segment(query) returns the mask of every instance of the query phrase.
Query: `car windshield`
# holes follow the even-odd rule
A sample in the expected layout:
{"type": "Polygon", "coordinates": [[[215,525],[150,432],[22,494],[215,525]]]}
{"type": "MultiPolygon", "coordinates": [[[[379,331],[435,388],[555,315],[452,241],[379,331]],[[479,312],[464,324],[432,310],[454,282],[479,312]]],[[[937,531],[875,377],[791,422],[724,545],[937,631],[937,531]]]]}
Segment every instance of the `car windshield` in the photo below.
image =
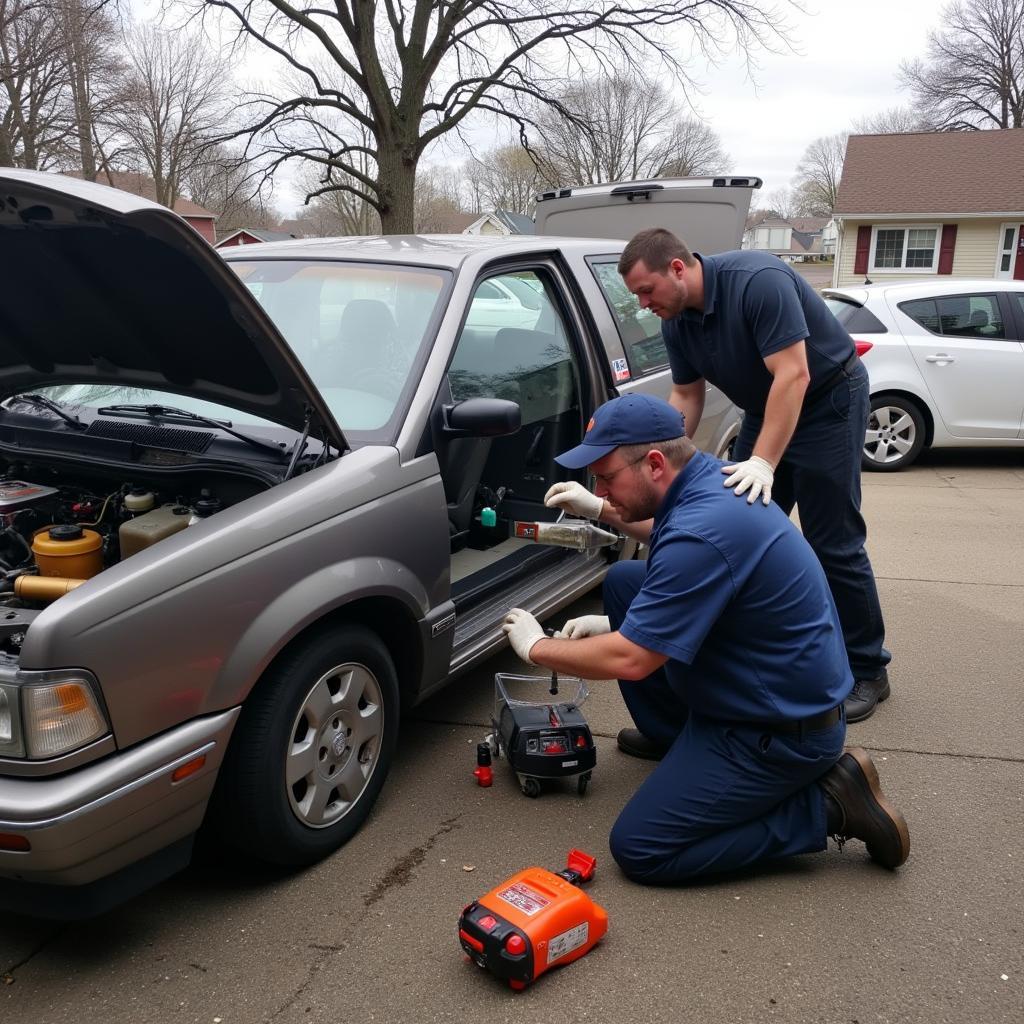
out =
{"type": "Polygon", "coordinates": [[[392,420],[402,396],[411,383],[411,372],[437,308],[439,297],[450,276],[446,271],[402,266],[339,261],[257,260],[229,263],[269,315],[318,388],[344,432],[377,432],[392,420]]]}

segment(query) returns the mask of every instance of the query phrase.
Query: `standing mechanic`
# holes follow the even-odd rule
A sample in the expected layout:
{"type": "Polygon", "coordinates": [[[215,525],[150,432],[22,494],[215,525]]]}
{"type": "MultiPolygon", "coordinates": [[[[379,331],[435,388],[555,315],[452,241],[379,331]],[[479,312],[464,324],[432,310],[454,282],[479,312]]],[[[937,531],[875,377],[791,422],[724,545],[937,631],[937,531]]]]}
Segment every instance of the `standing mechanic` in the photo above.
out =
{"type": "Polygon", "coordinates": [[[846,702],[847,722],[866,720],[890,694],[886,665],[892,657],[884,647],[884,625],[873,572],[865,550],[866,528],[861,513],[860,465],[869,409],[868,378],[849,335],[803,278],[771,254],[740,250],[706,257],[690,253],[682,241],[664,228],[638,232],[622,253],[617,269],[641,305],[660,316],[674,384],[668,401],[684,414],[688,435],[693,436],[703,412],[706,380],[718,386],[745,414],[725,483],[753,504],[759,495],[766,506],[772,497],[787,514],[798,505],[802,530],[824,569],[837,608],[855,684],[846,702]]]}
{"type": "Polygon", "coordinates": [[[611,400],[596,411],[581,445],[556,459],[574,470],[589,465],[598,482],[596,497],[576,482],[556,485],[568,508],[592,516],[595,502],[604,519],[651,543],[648,560],[615,563],[606,577],[604,593],[607,616],[588,616],[567,622],[562,639],[547,637],[532,614],[513,608],[503,625],[518,656],[531,663],[593,679],[616,675],[637,730],[623,730],[659,749],[634,752],[661,760],[621,813],[609,837],[613,855],[628,877],[649,884],[671,883],[825,848],[827,835],[865,840],[870,857],[892,869],[907,860],[910,840],[904,818],[884,800],[872,761],[861,748],[842,753],[845,730],[843,702],[852,684],[836,613],[821,566],[800,533],[776,504],[752,514],[721,487],[720,461],[696,451],[675,408],[654,396],[634,394],[611,400]]]}

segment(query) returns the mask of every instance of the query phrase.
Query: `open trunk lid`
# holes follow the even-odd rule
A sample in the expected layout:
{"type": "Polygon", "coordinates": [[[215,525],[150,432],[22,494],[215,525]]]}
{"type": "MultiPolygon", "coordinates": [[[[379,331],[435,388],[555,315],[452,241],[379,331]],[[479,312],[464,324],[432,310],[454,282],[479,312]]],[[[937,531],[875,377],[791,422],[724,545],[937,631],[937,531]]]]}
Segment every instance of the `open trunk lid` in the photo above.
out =
{"type": "Polygon", "coordinates": [[[649,180],[557,189],[538,196],[535,217],[537,235],[628,239],[641,230],[651,227],[667,228],[683,239],[689,248],[702,254],[712,254],[740,248],[753,192],[762,185],[761,179],[754,177],[725,176],[649,180]]]}

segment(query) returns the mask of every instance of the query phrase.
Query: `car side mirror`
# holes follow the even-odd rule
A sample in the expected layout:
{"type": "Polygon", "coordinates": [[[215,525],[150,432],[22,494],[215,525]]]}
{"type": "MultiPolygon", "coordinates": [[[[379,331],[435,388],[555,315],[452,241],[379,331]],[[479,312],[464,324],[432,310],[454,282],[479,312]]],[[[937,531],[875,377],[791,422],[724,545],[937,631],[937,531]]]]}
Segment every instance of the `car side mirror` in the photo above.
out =
{"type": "Polygon", "coordinates": [[[448,437],[491,437],[515,434],[521,428],[521,411],[518,403],[505,399],[489,398],[471,398],[454,404],[442,406],[442,431],[448,437]]]}

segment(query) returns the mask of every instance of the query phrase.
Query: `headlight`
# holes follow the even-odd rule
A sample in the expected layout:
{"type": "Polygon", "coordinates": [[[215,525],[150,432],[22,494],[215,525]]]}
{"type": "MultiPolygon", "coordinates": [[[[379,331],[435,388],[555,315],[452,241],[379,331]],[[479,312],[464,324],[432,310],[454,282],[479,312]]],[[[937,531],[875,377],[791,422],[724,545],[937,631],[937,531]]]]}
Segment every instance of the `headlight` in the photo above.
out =
{"type": "Polygon", "coordinates": [[[17,697],[19,688],[10,685],[0,684],[0,756],[15,757],[24,757],[24,747],[21,734],[19,709],[17,697]]]}
{"type": "Polygon", "coordinates": [[[97,690],[87,673],[74,672],[62,673],[46,673],[48,681],[18,686],[0,683],[0,756],[27,757],[34,759],[46,759],[69,753],[101,737],[110,730],[97,696],[97,690]]]}

